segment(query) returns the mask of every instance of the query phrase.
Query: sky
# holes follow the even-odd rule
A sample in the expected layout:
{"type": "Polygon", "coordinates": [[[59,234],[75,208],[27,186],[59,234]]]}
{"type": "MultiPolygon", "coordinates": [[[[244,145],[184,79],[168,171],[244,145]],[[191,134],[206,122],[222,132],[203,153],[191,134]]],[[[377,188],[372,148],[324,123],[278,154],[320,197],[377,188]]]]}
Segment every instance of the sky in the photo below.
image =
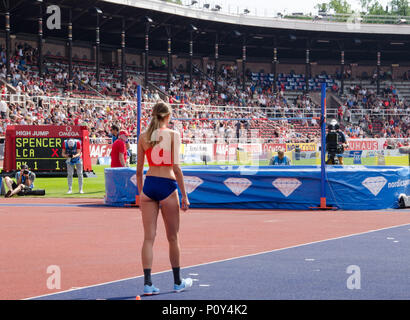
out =
{"type": "MultiPolygon", "coordinates": [[[[317,14],[317,9],[314,9],[317,3],[328,2],[330,1],[326,0],[260,0],[209,0],[208,3],[214,4],[218,4],[225,8],[230,6],[233,11],[238,5],[241,9],[247,7],[252,12],[256,7],[258,15],[265,15],[264,13],[278,12],[285,13],[302,12],[306,14],[312,13],[313,14],[317,14]]],[[[352,6],[353,10],[360,10],[360,4],[359,0],[348,0],[348,3],[352,6]]],[[[378,0],[384,7],[392,0],[378,0]]],[[[272,16],[272,14],[266,14],[267,15],[272,16]]]]}

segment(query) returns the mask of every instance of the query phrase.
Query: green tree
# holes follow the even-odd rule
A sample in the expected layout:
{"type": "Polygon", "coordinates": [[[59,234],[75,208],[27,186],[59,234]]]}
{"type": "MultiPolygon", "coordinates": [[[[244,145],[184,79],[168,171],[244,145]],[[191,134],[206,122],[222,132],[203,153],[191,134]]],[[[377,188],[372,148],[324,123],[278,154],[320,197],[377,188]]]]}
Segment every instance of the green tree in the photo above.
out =
{"type": "Polygon", "coordinates": [[[387,13],[382,4],[381,4],[377,1],[376,1],[369,7],[368,14],[371,15],[386,15],[387,13]]]}
{"type": "Polygon", "coordinates": [[[343,14],[348,14],[353,12],[353,11],[350,4],[345,0],[330,0],[329,4],[330,8],[334,10],[336,12],[334,13],[343,14]]]}
{"type": "Polygon", "coordinates": [[[391,10],[391,14],[395,15],[399,15],[406,16],[410,14],[409,5],[409,4],[408,0],[393,0],[390,2],[391,10]]]}
{"type": "Polygon", "coordinates": [[[315,10],[316,9],[320,12],[326,12],[326,14],[329,10],[329,5],[326,3],[319,3],[315,6],[315,10]]]}
{"type": "Polygon", "coordinates": [[[348,14],[353,12],[353,11],[350,4],[345,0],[331,0],[328,2],[319,3],[314,7],[320,11],[327,12],[331,11],[332,9],[335,13],[342,14],[348,14]]]}
{"type": "Polygon", "coordinates": [[[373,15],[386,15],[387,13],[383,7],[383,5],[377,0],[359,0],[359,2],[361,6],[361,12],[366,15],[366,14],[373,15]]]}

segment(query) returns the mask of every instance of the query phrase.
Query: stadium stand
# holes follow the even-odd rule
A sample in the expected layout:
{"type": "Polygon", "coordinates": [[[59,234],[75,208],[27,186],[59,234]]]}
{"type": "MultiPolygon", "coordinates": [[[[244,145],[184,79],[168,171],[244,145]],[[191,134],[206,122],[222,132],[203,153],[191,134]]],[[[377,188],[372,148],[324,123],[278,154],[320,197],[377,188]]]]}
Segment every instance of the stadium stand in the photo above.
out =
{"type": "MultiPolygon", "coordinates": [[[[241,61],[232,57],[224,57],[215,70],[215,62],[211,54],[196,57],[192,80],[189,71],[190,57],[182,54],[173,57],[169,84],[167,68],[166,52],[157,51],[149,58],[148,73],[149,87],[143,89],[143,103],[152,103],[164,98],[174,105],[175,117],[189,119],[175,121],[174,125],[182,130],[186,143],[203,136],[228,141],[238,138],[232,128],[237,123],[236,119],[246,118],[247,137],[251,137],[251,130],[259,130],[259,137],[265,141],[272,141],[278,138],[291,142],[296,141],[308,142],[317,140],[319,133],[317,120],[311,118],[320,116],[319,101],[314,93],[320,89],[320,84],[325,82],[340,104],[335,108],[328,108],[328,117],[337,117],[349,138],[377,137],[392,138],[410,138],[409,72],[405,67],[395,72],[386,67],[380,74],[381,91],[377,94],[377,75],[374,67],[347,64],[344,70],[344,83],[342,88],[340,65],[336,61],[329,63],[321,70],[312,64],[307,87],[303,59],[298,58],[296,64],[284,61],[278,73],[264,71],[273,66],[248,59],[246,70],[242,70],[241,61]],[[294,121],[271,122],[267,118],[310,118],[294,121]],[[240,80],[245,71],[245,91],[240,80]],[[219,117],[220,121],[208,120],[219,117]]],[[[2,114],[1,135],[9,124],[87,124],[93,142],[108,138],[110,124],[118,123],[135,135],[136,109],[136,87],[144,82],[144,60],[142,56],[126,66],[127,77],[125,87],[121,83],[121,65],[119,61],[102,61],[100,65],[100,80],[97,84],[94,58],[86,53],[81,59],[77,54],[72,58],[73,80],[71,88],[68,71],[69,65],[67,54],[60,54],[66,49],[49,46],[43,58],[43,72],[41,80],[38,67],[39,51],[32,41],[26,41],[18,36],[13,40],[14,44],[10,59],[11,81],[7,83],[5,49],[3,43],[1,50],[0,78],[2,82],[2,99],[8,107],[2,114]]],[[[235,46],[238,41],[232,38],[225,46],[235,46]]],[[[180,17],[173,17],[178,24],[182,21],[180,17]]],[[[150,115],[144,110],[144,119],[150,115]]],[[[90,47],[93,39],[87,38],[90,47]]],[[[180,49],[181,43],[176,42],[176,46],[180,49]]]]}

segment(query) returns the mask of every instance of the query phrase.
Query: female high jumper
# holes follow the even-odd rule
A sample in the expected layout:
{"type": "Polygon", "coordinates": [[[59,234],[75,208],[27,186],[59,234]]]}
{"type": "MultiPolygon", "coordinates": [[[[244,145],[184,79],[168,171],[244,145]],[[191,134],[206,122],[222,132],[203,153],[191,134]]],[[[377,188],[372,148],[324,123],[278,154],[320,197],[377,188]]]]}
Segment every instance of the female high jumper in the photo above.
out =
{"type": "Polygon", "coordinates": [[[178,237],[180,222],[180,205],[177,187],[179,186],[182,195],[181,204],[182,211],[188,210],[189,202],[185,188],[182,170],[179,165],[180,135],[175,131],[168,128],[172,111],[170,106],[162,101],[153,106],[151,121],[146,131],[140,135],[138,143],[137,162],[137,184],[140,197],[139,204],[142,214],[144,233],[144,240],[142,248],[142,262],[144,273],[144,295],[159,294],[159,289],[152,284],[151,273],[153,258],[153,246],[156,234],[158,214],[160,207],[166,230],[166,234],[169,244],[169,256],[174,278],[174,292],[180,292],[192,286],[192,278],[180,279],[180,250],[178,237]],[[143,181],[144,157],[147,157],[149,168],[143,181]]]}

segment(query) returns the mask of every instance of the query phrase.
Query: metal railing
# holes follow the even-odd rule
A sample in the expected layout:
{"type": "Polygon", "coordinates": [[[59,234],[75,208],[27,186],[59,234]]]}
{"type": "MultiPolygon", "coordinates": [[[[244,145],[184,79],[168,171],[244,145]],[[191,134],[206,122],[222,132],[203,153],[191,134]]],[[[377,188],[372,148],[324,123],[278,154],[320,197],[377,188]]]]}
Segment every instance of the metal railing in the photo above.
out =
{"type": "MultiPolygon", "coordinates": [[[[286,109],[282,107],[278,110],[275,106],[267,107],[263,107],[251,105],[213,105],[182,103],[171,104],[173,111],[173,118],[180,121],[201,120],[257,120],[258,118],[264,120],[287,120],[309,118],[315,118],[320,117],[321,111],[320,107],[316,105],[310,109],[288,106],[286,109]]],[[[137,109],[137,100],[122,100],[95,98],[85,98],[52,96],[30,96],[15,94],[5,94],[0,98],[10,103],[18,103],[24,107],[28,104],[34,103],[34,107],[39,107],[41,102],[43,109],[60,103],[64,106],[74,106],[87,105],[99,108],[110,106],[111,109],[119,108],[130,105],[133,109],[137,109]]],[[[404,108],[396,110],[392,109],[383,109],[376,111],[372,109],[356,108],[348,108],[352,116],[362,116],[369,115],[385,117],[392,116],[410,116],[410,108],[404,108]]],[[[156,102],[142,102],[141,107],[142,111],[149,114],[153,106],[156,102]]],[[[328,107],[326,117],[338,117],[338,109],[328,107]]]]}
{"type": "MultiPolygon", "coordinates": [[[[137,106],[137,99],[133,100],[119,100],[112,98],[93,98],[73,97],[55,96],[37,95],[29,96],[25,94],[2,94],[0,99],[10,103],[19,103],[23,105],[34,102],[37,107],[41,99],[42,106],[50,104],[62,103],[67,105],[78,104],[84,104],[100,106],[121,106],[128,105],[137,106]]],[[[249,105],[219,105],[195,104],[188,102],[181,103],[181,102],[170,104],[173,110],[179,114],[181,105],[192,111],[214,113],[222,113],[230,111],[243,113],[262,112],[266,113],[275,110],[275,106],[264,107],[252,105],[257,100],[253,99],[249,105]]],[[[407,107],[397,112],[393,110],[387,110],[383,109],[377,112],[372,109],[354,108],[348,108],[353,114],[373,114],[385,116],[391,116],[396,115],[405,116],[410,114],[410,108],[407,107]]],[[[309,111],[305,108],[300,108],[290,105],[286,112],[282,105],[280,113],[288,113],[302,117],[309,116],[306,114],[314,114],[314,117],[319,116],[321,111],[320,107],[315,104],[309,111]]],[[[141,102],[142,109],[151,109],[155,105],[156,101],[150,102],[141,102]]],[[[337,113],[337,109],[327,108],[327,115],[337,113]]]]}

